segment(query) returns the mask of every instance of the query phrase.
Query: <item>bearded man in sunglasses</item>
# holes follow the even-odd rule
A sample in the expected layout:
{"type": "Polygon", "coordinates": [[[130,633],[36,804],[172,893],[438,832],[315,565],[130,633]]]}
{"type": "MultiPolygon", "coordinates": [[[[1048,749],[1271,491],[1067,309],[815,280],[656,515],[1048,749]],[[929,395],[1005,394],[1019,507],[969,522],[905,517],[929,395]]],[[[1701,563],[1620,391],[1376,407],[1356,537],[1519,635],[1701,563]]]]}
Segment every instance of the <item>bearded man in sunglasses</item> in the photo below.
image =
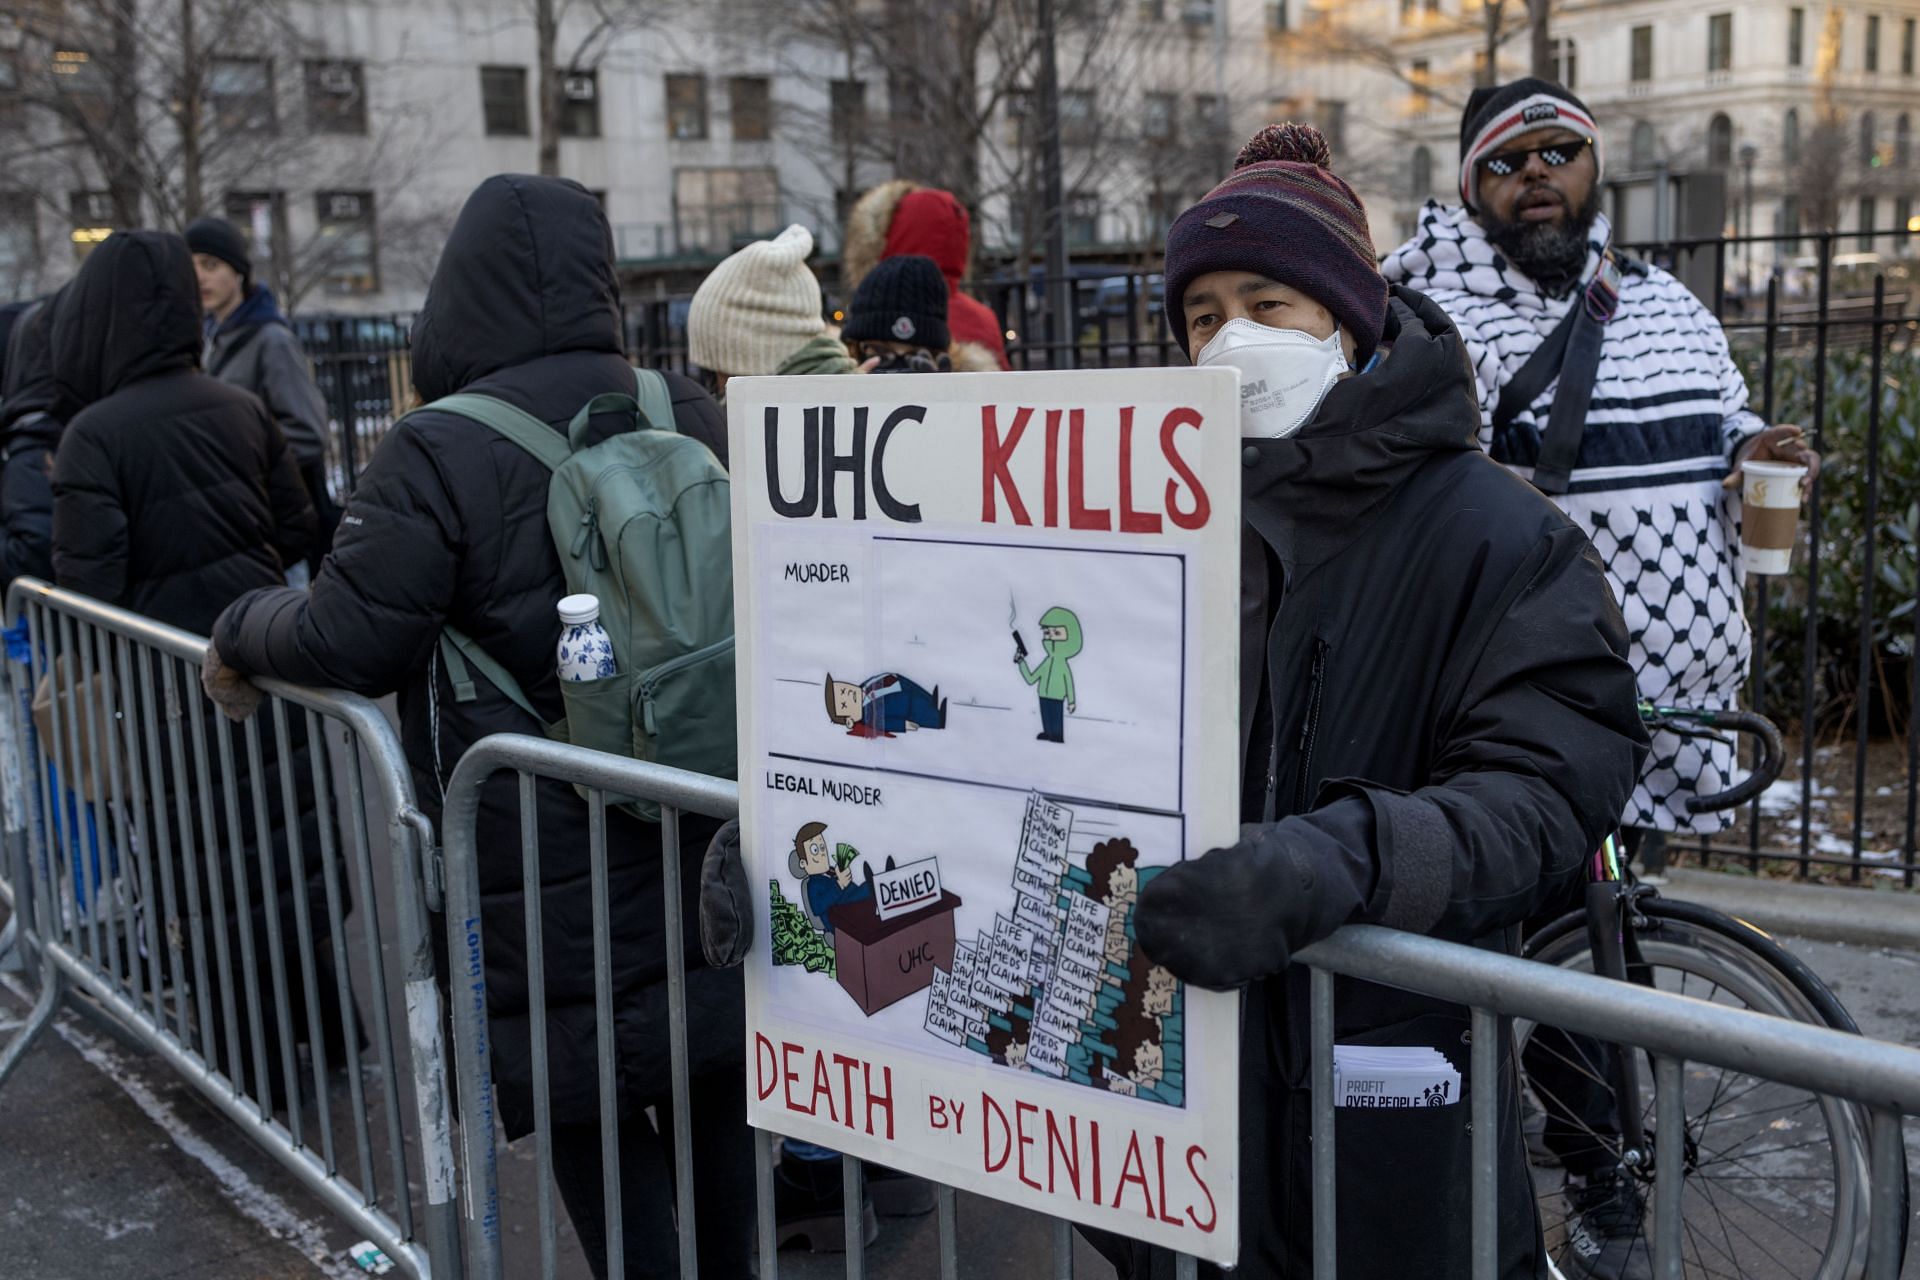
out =
{"type": "MultiPolygon", "coordinates": [[[[1596,545],[1627,620],[1639,693],[1644,701],[1712,707],[1736,706],[1752,654],[1737,565],[1739,469],[1750,458],[1819,467],[1798,426],[1769,426],[1748,409],[1748,389],[1714,316],[1671,274],[1616,252],[1600,205],[1601,137],[1590,111],[1566,88],[1540,79],[1525,79],[1472,94],[1461,125],[1460,206],[1426,205],[1416,235],[1382,264],[1386,279],[1423,291],[1455,321],[1475,370],[1484,448],[1556,501],[1596,545]]],[[[1604,1065],[1609,1049],[1582,1038],[1542,1032],[1525,1063],[1547,1112],[1544,1143],[1568,1174],[1568,1245],[1559,1265],[1569,1276],[1637,1280],[1651,1276],[1640,1196],[1610,1156],[1617,1130],[1604,1065]]],[[[1717,833],[1731,815],[1688,813],[1687,799],[1732,786],[1738,768],[1731,745],[1658,732],[1622,819],[1628,849],[1652,866],[1667,833],[1717,833]]]]}

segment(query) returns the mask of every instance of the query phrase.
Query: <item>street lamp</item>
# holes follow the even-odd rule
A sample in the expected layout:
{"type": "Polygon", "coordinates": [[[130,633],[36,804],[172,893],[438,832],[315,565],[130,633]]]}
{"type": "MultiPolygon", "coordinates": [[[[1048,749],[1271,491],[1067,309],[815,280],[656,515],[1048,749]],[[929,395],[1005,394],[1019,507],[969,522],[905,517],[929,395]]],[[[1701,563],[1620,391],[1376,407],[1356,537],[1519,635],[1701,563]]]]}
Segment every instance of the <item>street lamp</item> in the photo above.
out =
{"type": "Polygon", "coordinates": [[[1747,142],[1739,148],[1739,160],[1743,170],[1744,186],[1743,200],[1745,233],[1747,240],[1743,257],[1743,295],[1751,296],[1753,289],[1753,275],[1752,270],[1755,245],[1753,175],[1759,149],[1753,144],[1747,142]]]}

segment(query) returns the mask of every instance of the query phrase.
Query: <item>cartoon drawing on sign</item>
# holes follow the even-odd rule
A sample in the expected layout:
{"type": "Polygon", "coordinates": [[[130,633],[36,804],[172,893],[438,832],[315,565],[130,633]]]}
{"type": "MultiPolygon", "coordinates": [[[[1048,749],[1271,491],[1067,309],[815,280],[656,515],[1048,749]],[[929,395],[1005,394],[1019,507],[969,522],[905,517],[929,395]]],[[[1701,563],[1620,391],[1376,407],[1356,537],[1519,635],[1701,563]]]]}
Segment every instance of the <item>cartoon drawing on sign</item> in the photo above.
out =
{"type": "Polygon", "coordinates": [[[1138,851],[1128,839],[1120,838],[1104,841],[1096,845],[1088,858],[1088,873],[1092,879],[1091,896],[1106,906],[1109,912],[1103,946],[1104,961],[1111,969],[1102,978],[1109,983],[1119,983],[1123,972],[1132,946],[1128,930],[1132,908],[1138,896],[1140,874],[1137,866],[1138,851]]]}
{"type": "Polygon", "coordinates": [[[937,683],[931,692],[904,676],[892,672],[875,675],[858,684],[837,680],[829,673],[825,678],[824,694],[829,720],[848,728],[850,736],[868,738],[893,737],[901,733],[922,729],[945,729],[947,717],[946,700],[940,697],[937,683]]]}
{"type": "Polygon", "coordinates": [[[770,885],[770,926],[772,963],[778,966],[798,966],[812,973],[823,973],[830,977],[835,975],[835,954],[830,940],[812,925],[801,906],[785,898],[778,880],[771,880],[770,885]]]}
{"type": "MultiPolygon", "coordinates": [[[[770,900],[774,964],[793,964],[834,978],[868,1017],[914,993],[935,986],[937,972],[950,976],[956,964],[954,914],[962,900],[941,885],[937,861],[926,857],[899,868],[891,854],[880,873],[864,862],[857,878],[853,869],[858,850],[845,842],[829,847],[827,824],[815,821],[798,828],[789,855],[789,872],[802,883],[799,905],[787,901],[774,881],[770,900]]],[[[941,1013],[935,1017],[930,999],[929,1032],[950,1037],[965,1025],[944,1009],[951,1001],[945,981],[939,983],[941,1013]]]]}
{"type": "Polygon", "coordinates": [[[1016,649],[1014,661],[1024,681],[1035,688],[1039,703],[1042,725],[1038,740],[1064,744],[1065,714],[1077,711],[1076,687],[1070,663],[1084,648],[1084,638],[1078,615],[1063,607],[1055,606],[1043,613],[1040,619],[1042,646],[1047,656],[1037,667],[1028,667],[1026,645],[1017,630],[1014,634],[1016,649]]]}
{"type": "Polygon", "coordinates": [[[1131,907],[1141,883],[1161,868],[1139,866],[1140,850],[1127,836],[1109,836],[1094,843],[1080,867],[1068,855],[1074,839],[1074,812],[1037,794],[1029,795],[1013,877],[1014,912],[992,916],[992,926],[955,946],[953,967],[934,977],[923,1027],[930,1035],[987,1057],[997,1064],[1167,1105],[1185,1106],[1182,996],[1179,982],[1137,952],[1129,925],[1131,907]]]}
{"type": "Polygon", "coordinates": [[[827,824],[812,821],[798,829],[789,858],[789,870],[801,883],[806,915],[816,929],[831,938],[834,927],[830,912],[840,903],[870,900],[873,895],[871,865],[865,866],[865,880],[855,883],[851,864],[858,852],[850,845],[842,844],[837,851],[830,851],[826,837],[827,824]]]}

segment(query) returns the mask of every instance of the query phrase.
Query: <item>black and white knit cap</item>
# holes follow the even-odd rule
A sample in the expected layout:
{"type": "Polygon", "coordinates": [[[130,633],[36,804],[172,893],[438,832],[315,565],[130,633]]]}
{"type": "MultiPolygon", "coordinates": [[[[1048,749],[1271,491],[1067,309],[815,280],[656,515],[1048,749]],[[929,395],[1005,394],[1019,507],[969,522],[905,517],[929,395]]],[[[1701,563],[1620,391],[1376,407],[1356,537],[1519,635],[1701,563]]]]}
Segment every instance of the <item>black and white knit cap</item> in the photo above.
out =
{"type": "Polygon", "coordinates": [[[1463,114],[1460,142],[1460,192],[1467,209],[1477,212],[1478,162],[1508,147],[1518,138],[1534,132],[1560,127],[1592,138],[1597,177],[1602,170],[1601,138],[1597,124],[1585,104],[1564,87],[1544,79],[1525,78],[1500,86],[1473,90],[1463,114]]]}

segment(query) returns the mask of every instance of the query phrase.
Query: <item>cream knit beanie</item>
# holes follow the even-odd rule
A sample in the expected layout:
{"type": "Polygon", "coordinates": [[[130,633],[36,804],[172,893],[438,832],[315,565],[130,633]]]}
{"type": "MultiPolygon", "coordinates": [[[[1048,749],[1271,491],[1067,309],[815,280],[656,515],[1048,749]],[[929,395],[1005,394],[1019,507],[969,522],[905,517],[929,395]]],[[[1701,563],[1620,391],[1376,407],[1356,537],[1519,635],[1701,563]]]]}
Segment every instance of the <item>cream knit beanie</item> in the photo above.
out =
{"type": "Polygon", "coordinates": [[[687,325],[690,359],[704,370],[738,376],[773,374],[788,357],[825,330],[819,283],[805,261],[814,246],[808,229],[795,223],[774,239],[751,243],[718,264],[697,289],[690,304],[687,325]]]}

